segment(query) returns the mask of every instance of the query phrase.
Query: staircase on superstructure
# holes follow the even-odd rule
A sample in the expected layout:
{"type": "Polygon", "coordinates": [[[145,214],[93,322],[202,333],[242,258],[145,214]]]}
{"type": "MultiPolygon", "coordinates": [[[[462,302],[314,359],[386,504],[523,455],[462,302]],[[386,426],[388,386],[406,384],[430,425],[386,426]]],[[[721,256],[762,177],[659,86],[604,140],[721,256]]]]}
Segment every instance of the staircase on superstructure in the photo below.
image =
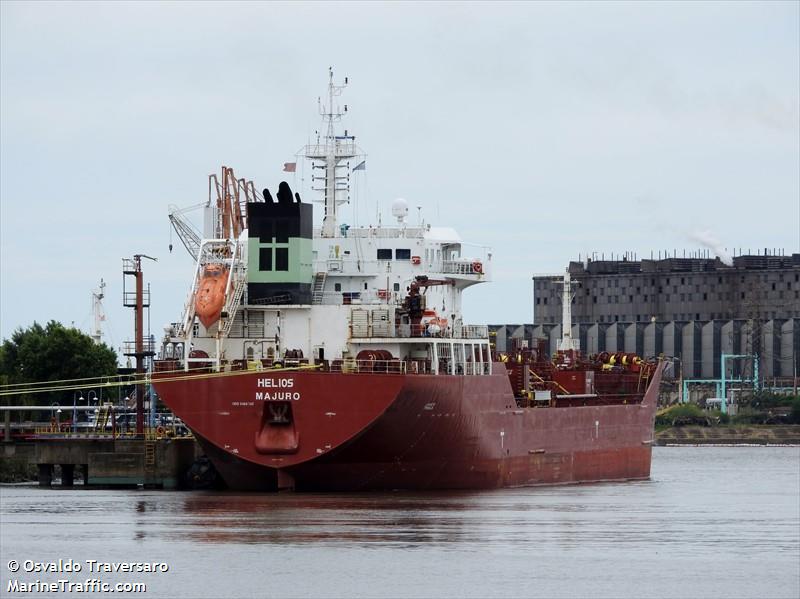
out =
{"type": "Polygon", "coordinates": [[[314,279],[312,293],[312,304],[318,305],[323,303],[325,282],[327,277],[327,272],[319,272],[315,274],[314,279]]]}
{"type": "MultiPolygon", "coordinates": [[[[247,224],[247,202],[255,201],[258,196],[252,181],[236,178],[232,168],[223,166],[220,178],[215,174],[209,175],[209,199],[203,206],[212,212],[208,220],[213,223],[212,238],[203,239],[182,219],[182,212],[174,209],[169,214],[174,228],[187,250],[196,260],[194,278],[185,304],[177,335],[183,339],[187,348],[191,346],[191,340],[194,334],[196,296],[206,265],[221,264],[228,268],[228,280],[226,284],[225,300],[217,326],[217,356],[210,358],[202,358],[202,362],[212,362],[218,370],[220,363],[220,351],[223,339],[229,335],[247,283],[247,240],[245,235],[247,224]]],[[[189,368],[192,358],[186,356],[185,369],[189,368]]]]}

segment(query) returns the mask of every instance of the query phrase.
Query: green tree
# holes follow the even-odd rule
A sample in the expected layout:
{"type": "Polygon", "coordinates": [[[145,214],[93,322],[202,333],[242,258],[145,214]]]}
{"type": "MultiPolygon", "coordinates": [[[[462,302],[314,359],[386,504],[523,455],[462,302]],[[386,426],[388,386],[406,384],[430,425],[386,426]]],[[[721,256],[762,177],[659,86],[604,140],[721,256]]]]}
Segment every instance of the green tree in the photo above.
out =
{"type": "Polygon", "coordinates": [[[791,409],[788,420],[790,424],[800,424],[800,397],[794,397],[791,404],[791,409]]]}
{"type": "MultiPolygon", "coordinates": [[[[91,338],[75,328],[68,328],[55,321],[51,321],[45,326],[35,323],[27,329],[18,328],[0,347],[0,379],[5,384],[36,383],[50,381],[62,381],[81,378],[116,375],[117,359],[115,352],[104,344],[96,344],[91,338]]],[[[33,394],[29,393],[3,397],[5,404],[44,405],[57,402],[62,406],[72,406],[75,391],[59,391],[33,394]]]]}

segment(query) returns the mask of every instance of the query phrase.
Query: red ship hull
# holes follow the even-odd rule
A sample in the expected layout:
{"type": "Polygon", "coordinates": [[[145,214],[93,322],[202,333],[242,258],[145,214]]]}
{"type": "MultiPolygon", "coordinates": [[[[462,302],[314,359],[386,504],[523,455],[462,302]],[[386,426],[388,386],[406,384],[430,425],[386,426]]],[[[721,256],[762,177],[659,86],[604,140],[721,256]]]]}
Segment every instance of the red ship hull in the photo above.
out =
{"type": "Polygon", "coordinates": [[[662,367],[657,368],[641,401],[627,404],[536,408],[518,408],[503,364],[494,364],[494,374],[487,376],[356,374],[301,371],[239,373],[235,376],[207,378],[193,376],[177,381],[155,380],[156,392],[191,429],[229,487],[242,490],[275,490],[283,488],[302,490],[475,489],[649,478],[653,424],[662,367]]]}

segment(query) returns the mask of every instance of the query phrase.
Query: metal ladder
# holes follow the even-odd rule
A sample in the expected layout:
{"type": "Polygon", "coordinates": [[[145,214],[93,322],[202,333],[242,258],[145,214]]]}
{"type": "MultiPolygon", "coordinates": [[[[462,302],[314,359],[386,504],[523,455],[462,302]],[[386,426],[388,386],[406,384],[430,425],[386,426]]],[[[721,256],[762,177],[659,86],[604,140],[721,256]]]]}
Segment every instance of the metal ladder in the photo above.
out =
{"type": "Polygon", "coordinates": [[[181,336],[187,336],[193,327],[195,315],[195,305],[196,293],[199,287],[201,276],[197,273],[185,304],[181,322],[181,329],[177,332],[181,336]]]}
{"type": "Polygon", "coordinates": [[[155,441],[148,438],[145,442],[145,466],[151,469],[155,464],[155,441]]]}
{"type": "Polygon", "coordinates": [[[317,305],[322,303],[323,295],[324,288],[327,274],[326,272],[319,272],[315,274],[314,280],[314,284],[312,294],[312,303],[317,305]]]}
{"type": "Polygon", "coordinates": [[[220,331],[220,338],[227,337],[231,330],[236,312],[241,301],[244,289],[247,283],[246,272],[242,269],[237,269],[234,274],[234,292],[228,296],[224,309],[227,314],[227,316],[220,331]]]}
{"type": "Polygon", "coordinates": [[[110,408],[108,404],[103,404],[97,414],[95,421],[94,432],[104,432],[110,416],[110,408]]]}

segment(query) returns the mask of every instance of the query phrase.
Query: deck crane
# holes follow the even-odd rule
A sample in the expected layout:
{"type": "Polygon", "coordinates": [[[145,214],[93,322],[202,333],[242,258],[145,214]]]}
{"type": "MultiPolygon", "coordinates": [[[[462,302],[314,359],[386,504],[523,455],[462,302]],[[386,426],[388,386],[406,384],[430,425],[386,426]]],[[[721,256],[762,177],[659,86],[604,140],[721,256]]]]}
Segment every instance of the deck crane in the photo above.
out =
{"type": "Polygon", "coordinates": [[[188,355],[184,365],[187,370],[192,361],[209,361],[219,370],[222,357],[222,342],[230,333],[238,308],[242,301],[247,284],[247,204],[265,200],[256,190],[252,181],[237,179],[232,168],[223,165],[220,176],[213,174],[209,175],[208,200],[201,204],[182,209],[171,207],[169,217],[173,227],[195,262],[195,274],[184,308],[180,323],[176,328],[176,339],[186,347],[190,347],[196,323],[202,324],[207,330],[214,327],[217,349],[210,361],[188,355]],[[187,220],[185,213],[197,208],[204,208],[204,230],[202,234],[187,220]]]}
{"type": "MultiPolygon", "coordinates": [[[[426,308],[425,293],[427,292],[427,288],[435,286],[455,286],[455,280],[451,279],[433,279],[423,275],[415,277],[408,288],[408,294],[404,299],[400,312],[407,314],[412,331],[419,334],[428,327],[423,325],[423,318],[427,315],[426,308]]],[[[440,320],[437,316],[435,319],[436,324],[440,324],[446,327],[446,320],[440,320]]]]}
{"type": "MultiPolygon", "coordinates": [[[[186,249],[195,261],[197,260],[201,243],[201,236],[200,232],[185,216],[186,213],[197,209],[208,207],[210,202],[205,202],[184,208],[179,208],[175,205],[169,205],[169,219],[173,228],[186,249]]],[[[170,251],[172,251],[172,245],[170,242],[170,251]]]]}
{"type": "Polygon", "coordinates": [[[416,296],[420,295],[420,288],[424,289],[422,293],[424,295],[428,287],[439,286],[455,286],[455,279],[432,279],[425,275],[417,275],[410,285],[408,290],[409,292],[409,296],[416,296]]]}
{"type": "Polygon", "coordinates": [[[236,178],[231,168],[222,166],[222,177],[213,174],[209,175],[209,192],[207,201],[182,208],[175,205],[169,205],[169,220],[182,243],[194,260],[198,260],[203,238],[228,239],[236,239],[246,227],[246,206],[247,202],[263,201],[263,197],[255,189],[253,181],[236,178]],[[212,211],[211,224],[203,234],[187,217],[187,213],[200,209],[212,211]]]}

